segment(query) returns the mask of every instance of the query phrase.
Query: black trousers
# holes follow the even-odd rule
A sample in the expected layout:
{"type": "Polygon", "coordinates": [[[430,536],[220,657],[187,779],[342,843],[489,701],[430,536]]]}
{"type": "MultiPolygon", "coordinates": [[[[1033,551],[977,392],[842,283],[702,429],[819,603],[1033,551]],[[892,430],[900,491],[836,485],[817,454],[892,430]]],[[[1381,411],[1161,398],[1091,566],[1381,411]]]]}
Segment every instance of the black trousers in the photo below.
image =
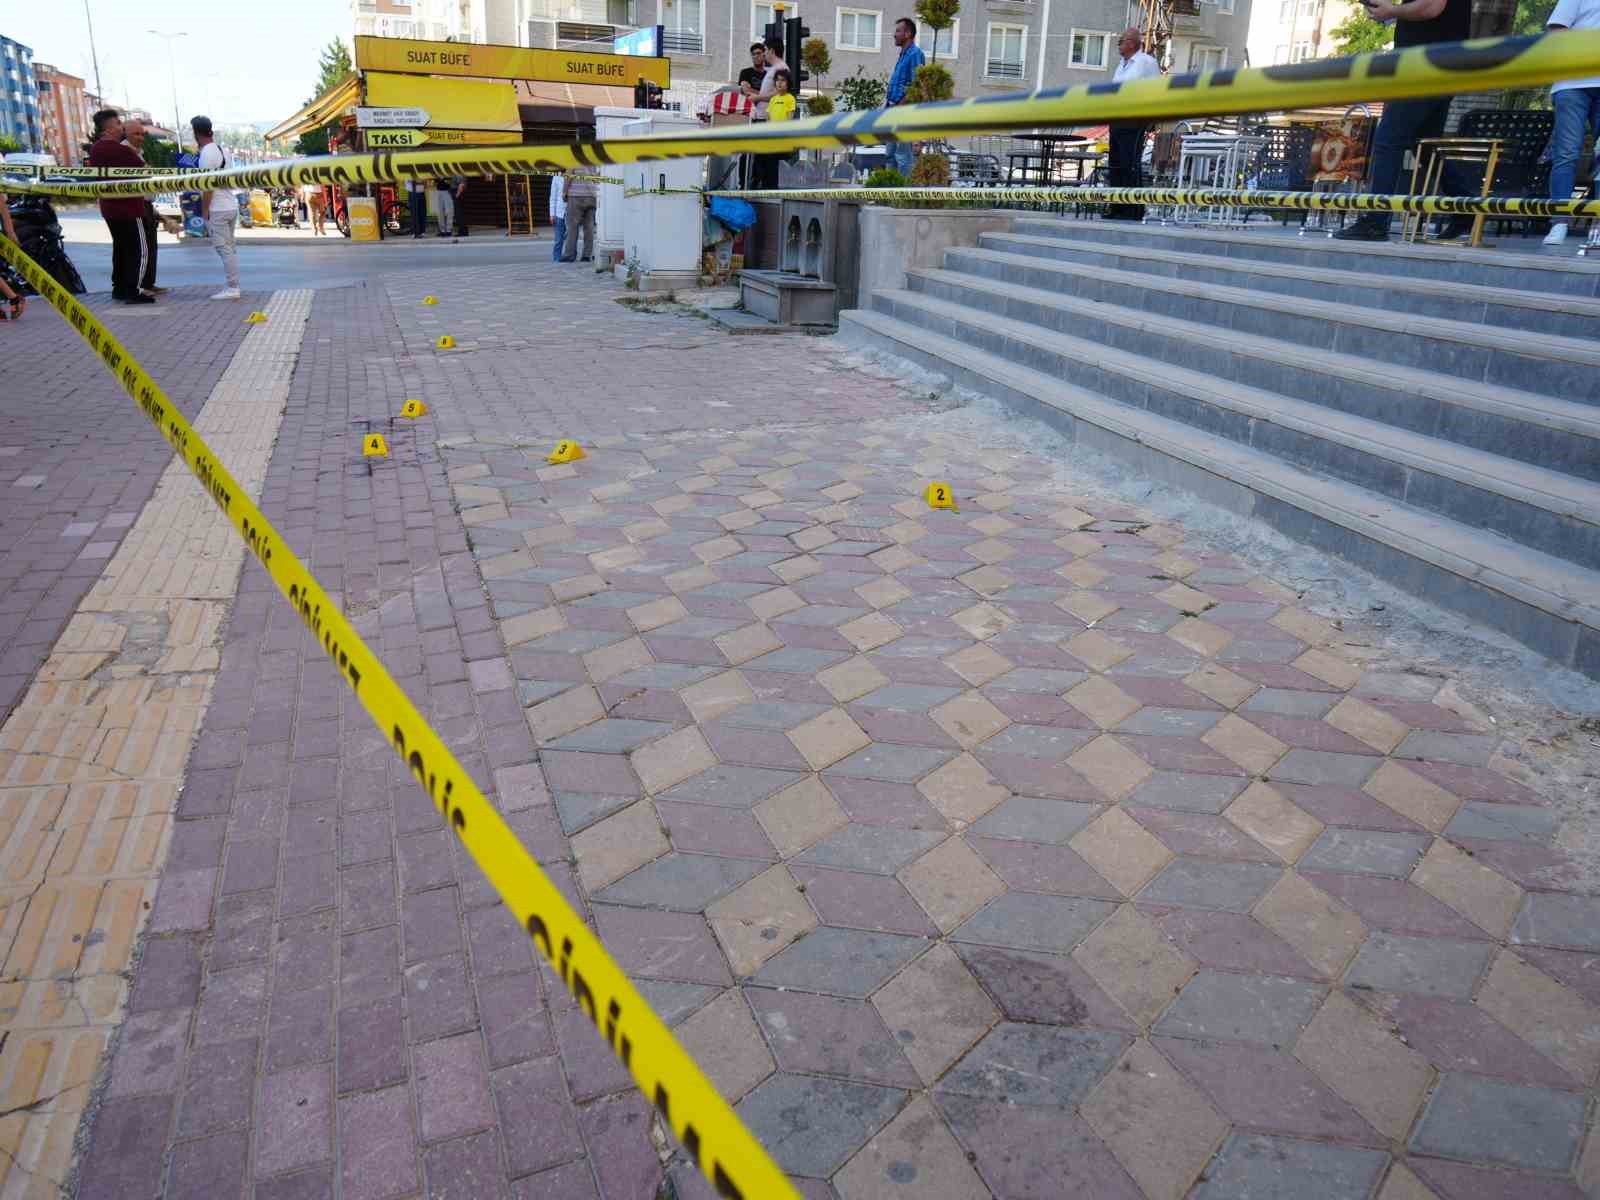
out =
{"type": "Polygon", "coordinates": [[[126,300],[138,296],[145,267],[145,227],[141,218],[117,218],[105,217],[112,239],[112,291],[114,298],[126,300]]]}
{"type": "Polygon", "coordinates": [[[453,192],[451,194],[453,232],[455,236],[468,236],[469,232],[467,227],[464,196],[453,192]]]}
{"type": "Polygon", "coordinates": [[[142,223],[145,238],[146,264],[142,276],[140,286],[142,290],[150,290],[156,286],[158,245],[157,238],[159,222],[152,205],[147,202],[142,223]]]}
{"type": "Polygon", "coordinates": [[[413,237],[420,237],[425,233],[427,218],[427,201],[425,192],[407,192],[413,237]]]}
{"type": "MultiPolygon", "coordinates": [[[[1143,124],[1113,123],[1109,129],[1109,185],[1113,187],[1138,188],[1142,183],[1141,159],[1148,126],[1143,124]]],[[[1105,217],[1112,219],[1143,220],[1145,210],[1143,205],[1117,204],[1108,206],[1105,217]]]]}

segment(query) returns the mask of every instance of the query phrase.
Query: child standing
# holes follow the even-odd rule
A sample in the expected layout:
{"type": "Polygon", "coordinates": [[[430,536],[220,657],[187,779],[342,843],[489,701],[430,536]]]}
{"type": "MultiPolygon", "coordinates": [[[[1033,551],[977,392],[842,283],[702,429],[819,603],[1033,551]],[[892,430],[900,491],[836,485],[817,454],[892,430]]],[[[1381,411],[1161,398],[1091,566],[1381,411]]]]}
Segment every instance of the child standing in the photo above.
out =
{"type": "Polygon", "coordinates": [[[796,118],[797,102],[796,98],[791,92],[791,72],[785,68],[781,68],[776,71],[774,78],[775,95],[768,101],[768,119],[772,121],[788,120],[796,118]]]}

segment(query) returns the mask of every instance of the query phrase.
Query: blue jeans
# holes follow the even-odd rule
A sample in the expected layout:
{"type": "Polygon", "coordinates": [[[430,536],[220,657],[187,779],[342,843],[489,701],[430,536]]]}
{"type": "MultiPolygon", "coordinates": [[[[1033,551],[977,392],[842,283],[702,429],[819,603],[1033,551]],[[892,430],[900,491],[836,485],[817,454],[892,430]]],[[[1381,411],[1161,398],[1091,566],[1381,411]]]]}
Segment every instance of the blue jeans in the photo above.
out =
{"type": "Polygon", "coordinates": [[[553,220],[554,230],[554,241],[552,249],[552,261],[559,262],[561,258],[566,236],[566,217],[558,217],[553,220]]]}
{"type": "MultiPolygon", "coordinates": [[[[1420,140],[1439,137],[1443,132],[1451,97],[1444,97],[1387,102],[1375,133],[1372,163],[1366,191],[1376,194],[1394,194],[1399,183],[1405,154],[1420,140]]],[[[1439,187],[1443,194],[1456,194],[1460,190],[1452,184],[1459,174],[1447,163],[1439,187]]],[[[1384,228],[1389,227],[1393,214],[1373,213],[1369,218],[1384,228]]]]}
{"type": "Polygon", "coordinates": [[[913,143],[909,141],[887,144],[887,166],[897,170],[909,180],[912,168],[914,156],[914,150],[913,143]]]}
{"type": "Polygon", "coordinates": [[[1600,137],[1600,88],[1573,88],[1555,92],[1552,97],[1555,121],[1551,144],[1552,164],[1550,180],[1550,199],[1567,200],[1573,196],[1577,167],[1586,134],[1592,127],[1600,137]]]}

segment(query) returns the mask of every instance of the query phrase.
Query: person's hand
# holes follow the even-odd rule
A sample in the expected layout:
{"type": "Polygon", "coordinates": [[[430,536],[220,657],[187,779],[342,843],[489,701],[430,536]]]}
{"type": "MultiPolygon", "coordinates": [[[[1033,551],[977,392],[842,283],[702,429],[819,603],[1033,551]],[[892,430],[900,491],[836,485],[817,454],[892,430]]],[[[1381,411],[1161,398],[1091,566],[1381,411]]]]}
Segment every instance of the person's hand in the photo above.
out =
{"type": "Polygon", "coordinates": [[[1377,22],[1386,24],[1397,20],[1396,5],[1385,0],[1361,0],[1369,18],[1377,22]]]}

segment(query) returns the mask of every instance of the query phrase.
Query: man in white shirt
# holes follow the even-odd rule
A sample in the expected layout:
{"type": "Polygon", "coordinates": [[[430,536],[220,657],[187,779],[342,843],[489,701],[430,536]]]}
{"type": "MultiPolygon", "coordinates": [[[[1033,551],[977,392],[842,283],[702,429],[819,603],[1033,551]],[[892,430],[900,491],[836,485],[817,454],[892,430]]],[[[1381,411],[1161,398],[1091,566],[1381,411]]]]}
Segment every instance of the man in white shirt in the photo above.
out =
{"type": "MultiPolygon", "coordinates": [[[[1109,127],[1109,186],[1135,188],[1141,186],[1141,165],[1144,143],[1149,130],[1148,124],[1135,122],[1112,122],[1109,127]]],[[[1119,84],[1160,76],[1160,68],[1156,59],[1142,49],[1142,33],[1136,28],[1128,28],[1120,36],[1118,45],[1121,56],[1113,75],[1113,82],[1119,84]]],[[[1142,221],[1145,208],[1141,205],[1117,204],[1108,206],[1105,215],[1106,219],[1142,221]]]]}
{"type": "MultiPolygon", "coordinates": [[[[1557,82],[1551,88],[1555,122],[1551,143],[1550,199],[1567,200],[1572,198],[1578,163],[1587,131],[1591,129],[1600,137],[1600,76],[1557,82]]],[[[1600,0],[1558,0],[1547,22],[1550,31],[1570,29],[1600,29],[1600,0]]],[[[1561,220],[1554,222],[1543,244],[1550,246],[1559,245],[1568,237],[1568,221],[1561,220]]]]}
{"type": "MultiPolygon", "coordinates": [[[[235,241],[238,213],[237,200],[231,188],[222,187],[203,192],[201,197],[202,217],[206,222],[214,246],[224,266],[227,287],[212,296],[212,300],[237,300],[241,298],[235,241]]],[[[224,150],[214,141],[212,121],[206,116],[197,116],[190,121],[196,144],[200,147],[198,164],[200,171],[223,170],[229,165],[224,150]]]]}
{"type": "Polygon", "coordinates": [[[552,261],[559,262],[562,256],[566,234],[566,205],[564,197],[565,178],[558,174],[551,177],[549,214],[554,233],[552,252],[552,261]]]}

